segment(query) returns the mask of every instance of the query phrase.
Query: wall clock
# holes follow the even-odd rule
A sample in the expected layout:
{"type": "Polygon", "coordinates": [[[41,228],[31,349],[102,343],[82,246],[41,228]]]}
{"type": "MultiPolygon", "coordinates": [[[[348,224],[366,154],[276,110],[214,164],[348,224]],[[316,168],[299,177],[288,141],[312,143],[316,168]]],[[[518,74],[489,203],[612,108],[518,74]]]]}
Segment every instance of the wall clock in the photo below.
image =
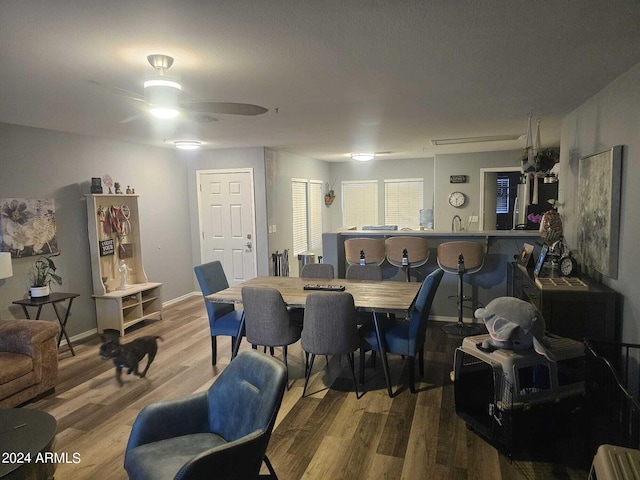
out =
{"type": "Polygon", "coordinates": [[[466,201],[466,196],[464,193],[457,191],[453,191],[449,196],[448,200],[450,205],[457,208],[462,207],[466,201]]]}

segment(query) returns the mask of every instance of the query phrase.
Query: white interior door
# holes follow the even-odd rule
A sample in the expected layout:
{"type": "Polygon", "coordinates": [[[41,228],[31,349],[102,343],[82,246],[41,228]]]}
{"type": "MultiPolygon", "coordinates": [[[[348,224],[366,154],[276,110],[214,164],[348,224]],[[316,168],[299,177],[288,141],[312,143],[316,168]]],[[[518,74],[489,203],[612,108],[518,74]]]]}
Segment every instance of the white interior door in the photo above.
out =
{"type": "Polygon", "coordinates": [[[199,195],[199,213],[201,229],[201,255],[202,263],[219,260],[223,265],[229,284],[234,285],[256,276],[254,197],[253,192],[253,170],[237,170],[198,171],[199,195]]]}

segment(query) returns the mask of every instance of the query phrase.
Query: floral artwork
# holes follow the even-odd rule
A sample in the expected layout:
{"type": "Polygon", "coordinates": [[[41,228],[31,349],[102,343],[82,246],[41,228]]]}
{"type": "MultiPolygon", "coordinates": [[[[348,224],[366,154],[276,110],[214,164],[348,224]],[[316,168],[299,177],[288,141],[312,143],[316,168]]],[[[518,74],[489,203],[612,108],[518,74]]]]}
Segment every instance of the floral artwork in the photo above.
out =
{"type": "Polygon", "coordinates": [[[0,251],[10,252],[12,258],[59,253],[57,244],[54,201],[49,199],[1,198],[0,203],[0,224],[1,246],[0,251]]]}

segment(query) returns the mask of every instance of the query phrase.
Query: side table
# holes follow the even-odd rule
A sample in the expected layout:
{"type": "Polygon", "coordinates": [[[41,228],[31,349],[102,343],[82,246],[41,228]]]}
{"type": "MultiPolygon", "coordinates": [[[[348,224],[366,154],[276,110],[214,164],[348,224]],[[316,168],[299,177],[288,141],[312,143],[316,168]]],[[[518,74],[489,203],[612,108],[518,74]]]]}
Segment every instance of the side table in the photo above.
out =
{"type": "Polygon", "coordinates": [[[48,413],[28,408],[13,408],[11,409],[0,409],[0,451],[3,461],[0,465],[0,478],[9,480],[30,478],[47,479],[53,479],[56,464],[49,461],[41,461],[37,454],[51,452],[57,429],[56,419],[48,413]]]}
{"type": "Polygon", "coordinates": [[[43,306],[47,304],[51,304],[55,312],[61,327],[61,331],[58,340],[58,348],[60,345],[62,336],[64,335],[72,355],[75,356],[74,350],[66,330],[66,326],[70,312],[72,304],[74,298],[79,296],[79,294],[71,293],[54,292],[45,297],[32,298],[17,300],[11,303],[21,305],[27,319],[30,319],[27,307],[37,307],[37,311],[35,319],[39,320],[43,306]],[[66,313],[63,318],[57,306],[57,303],[63,302],[68,299],[68,303],[66,313]]]}

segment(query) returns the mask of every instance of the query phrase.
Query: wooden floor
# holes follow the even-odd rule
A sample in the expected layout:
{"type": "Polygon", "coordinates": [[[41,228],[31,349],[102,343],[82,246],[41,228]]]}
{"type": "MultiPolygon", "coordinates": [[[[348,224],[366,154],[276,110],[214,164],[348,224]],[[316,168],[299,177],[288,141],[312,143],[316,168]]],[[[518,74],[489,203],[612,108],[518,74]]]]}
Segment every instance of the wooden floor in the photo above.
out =
{"type": "MultiPolygon", "coordinates": [[[[317,359],[310,389],[312,395],[302,399],[304,356],[298,343],[291,347],[289,357],[291,389],[286,393],[268,449],[268,455],[280,479],[506,479],[584,479],[587,475],[583,462],[575,461],[576,451],[570,438],[550,439],[534,451],[525,451],[511,461],[470,430],[455,414],[452,383],[449,378],[454,351],[460,340],[443,334],[438,323],[429,326],[426,354],[425,377],[421,379],[418,394],[411,394],[406,386],[407,373],[400,358],[390,355],[391,376],[400,392],[392,398],[388,397],[381,368],[366,370],[365,395],[357,401],[347,361],[331,358],[328,367],[323,359],[317,359]]],[[[58,420],[56,451],[70,454],[80,453],[80,463],[58,464],[56,480],[127,479],[122,460],[133,420],[142,407],[157,400],[185,395],[206,389],[229,362],[229,339],[219,340],[219,359],[216,368],[210,364],[210,340],[205,309],[201,298],[194,297],[165,309],[164,320],[151,321],[128,332],[125,341],[144,335],[159,333],[164,339],[146,379],[124,375],[125,384],[121,389],[115,382],[113,364],[98,357],[98,338],[74,345],[77,355],[73,358],[65,348],[61,351],[59,379],[55,394],[24,406],[48,411],[58,420]]],[[[241,349],[250,348],[244,341],[241,349]]]]}

